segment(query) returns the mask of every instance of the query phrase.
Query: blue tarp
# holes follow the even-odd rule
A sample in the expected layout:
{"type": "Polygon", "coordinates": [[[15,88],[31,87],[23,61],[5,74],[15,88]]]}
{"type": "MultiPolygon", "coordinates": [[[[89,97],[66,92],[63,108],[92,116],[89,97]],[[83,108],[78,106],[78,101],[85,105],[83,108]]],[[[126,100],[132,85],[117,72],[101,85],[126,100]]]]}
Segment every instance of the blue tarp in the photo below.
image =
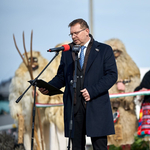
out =
{"type": "Polygon", "coordinates": [[[9,101],[5,101],[7,100],[3,101],[0,101],[0,112],[2,111],[6,111],[4,112],[9,113],[10,112],[9,107],[9,101]]]}

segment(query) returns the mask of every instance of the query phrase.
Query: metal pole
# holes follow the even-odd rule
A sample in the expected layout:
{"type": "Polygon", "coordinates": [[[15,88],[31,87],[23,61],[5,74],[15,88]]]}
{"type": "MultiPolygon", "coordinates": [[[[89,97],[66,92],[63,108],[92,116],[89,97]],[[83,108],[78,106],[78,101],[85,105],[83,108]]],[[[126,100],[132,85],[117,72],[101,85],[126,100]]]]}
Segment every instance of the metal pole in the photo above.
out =
{"type": "Polygon", "coordinates": [[[89,0],[89,5],[90,13],[89,17],[90,15],[90,32],[93,36],[93,0],[89,0]]]}

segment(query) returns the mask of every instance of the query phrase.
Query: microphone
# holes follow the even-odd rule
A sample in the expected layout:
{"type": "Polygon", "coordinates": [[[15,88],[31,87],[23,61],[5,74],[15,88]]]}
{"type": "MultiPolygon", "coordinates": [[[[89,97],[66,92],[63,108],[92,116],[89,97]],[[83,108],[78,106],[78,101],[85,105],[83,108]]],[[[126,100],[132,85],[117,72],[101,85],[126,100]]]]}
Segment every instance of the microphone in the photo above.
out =
{"type": "Polygon", "coordinates": [[[52,48],[46,51],[49,52],[54,52],[65,51],[63,52],[70,50],[70,46],[68,44],[64,44],[66,45],[62,45],[61,47],[52,48]]]}
{"type": "Polygon", "coordinates": [[[73,52],[78,53],[81,47],[80,45],[74,45],[72,49],[73,52]]]}

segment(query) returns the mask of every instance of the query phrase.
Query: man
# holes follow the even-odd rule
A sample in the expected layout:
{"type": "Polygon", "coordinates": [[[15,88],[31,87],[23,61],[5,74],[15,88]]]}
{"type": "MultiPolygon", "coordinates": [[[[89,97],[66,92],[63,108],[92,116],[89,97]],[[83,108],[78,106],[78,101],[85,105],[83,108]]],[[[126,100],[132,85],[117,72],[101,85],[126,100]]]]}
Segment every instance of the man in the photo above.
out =
{"type": "MultiPolygon", "coordinates": [[[[82,19],[76,19],[69,24],[70,30],[70,35],[73,41],[70,45],[71,47],[70,51],[64,52],[63,51],[61,60],[57,74],[49,83],[59,89],[65,85],[65,89],[63,97],[64,105],[64,114],[65,132],[65,136],[68,137],[69,135],[69,126],[71,113],[71,109],[73,89],[72,85],[69,82],[73,80],[74,72],[74,65],[75,55],[72,51],[72,46],[77,45],[84,46],[79,52],[79,58],[77,68],[77,85],[74,96],[74,103],[73,128],[71,136],[72,140],[72,150],[85,150],[85,135],[91,137],[92,144],[94,150],[107,150],[107,135],[114,134],[114,128],[113,119],[110,101],[108,91],[111,86],[116,82],[117,78],[117,70],[114,55],[112,50],[110,46],[97,42],[93,38],[89,33],[89,27],[87,23],[82,19]]],[[[42,88],[38,89],[44,94],[48,94],[48,90],[42,88]]]]}

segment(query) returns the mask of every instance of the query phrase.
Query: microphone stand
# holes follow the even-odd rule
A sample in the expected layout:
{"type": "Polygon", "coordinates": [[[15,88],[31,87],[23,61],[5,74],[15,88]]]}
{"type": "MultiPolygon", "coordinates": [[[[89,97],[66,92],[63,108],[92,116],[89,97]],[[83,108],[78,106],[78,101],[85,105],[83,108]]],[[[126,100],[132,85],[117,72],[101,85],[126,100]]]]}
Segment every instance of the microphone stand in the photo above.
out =
{"type": "Polygon", "coordinates": [[[16,101],[16,103],[17,103],[21,100],[25,93],[29,90],[31,86],[34,86],[34,101],[33,106],[32,117],[33,115],[32,122],[32,131],[31,146],[31,150],[33,150],[34,140],[34,129],[35,115],[35,108],[36,94],[36,90],[38,77],[42,74],[45,70],[55,58],[59,53],[59,50],[52,59],[40,73],[34,80],[27,81],[31,84],[30,85],[24,92],[16,101]]]}
{"type": "Polygon", "coordinates": [[[75,45],[72,50],[74,53],[75,51],[75,70],[74,74],[73,81],[72,80],[70,84],[74,85],[73,86],[72,102],[71,111],[70,123],[69,128],[69,137],[67,149],[70,150],[70,145],[71,135],[73,127],[73,118],[74,110],[73,112],[74,102],[74,96],[76,88],[77,78],[77,62],[79,58],[78,57],[78,53],[81,47],[82,46],[76,45],[75,45]]]}

